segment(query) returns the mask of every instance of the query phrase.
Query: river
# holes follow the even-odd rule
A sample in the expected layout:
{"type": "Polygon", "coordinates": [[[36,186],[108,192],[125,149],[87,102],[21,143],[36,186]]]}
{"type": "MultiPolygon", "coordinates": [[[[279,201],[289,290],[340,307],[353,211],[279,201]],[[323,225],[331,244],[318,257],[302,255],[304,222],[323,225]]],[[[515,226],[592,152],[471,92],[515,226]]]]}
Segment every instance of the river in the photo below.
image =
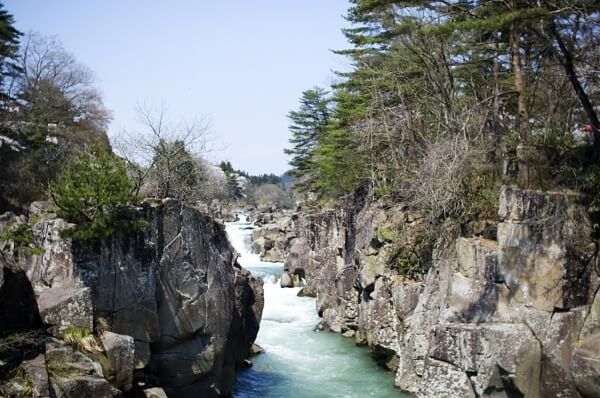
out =
{"type": "Polygon", "coordinates": [[[265,303],[263,315],[256,342],[266,352],[253,358],[254,367],[241,371],[238,375],[233,394],[235,398],[270,397],[316,398],[407,397],[393,387],[393,375],[378,367],[372,359],[367,348],[356,346],[352,340],[333,333],[312,331],[319,320],[313,298],[297,297],[299,288],[280,288],[278,280],[282,272],[283,263],[263,263],[257,254],[251,252],[251,234],[254,226],[246,220],[246,216],[240,215],[241,221],[226,224],[227,233],[234,248],[241,254],[240,264],[264,279],[265,303]]]}

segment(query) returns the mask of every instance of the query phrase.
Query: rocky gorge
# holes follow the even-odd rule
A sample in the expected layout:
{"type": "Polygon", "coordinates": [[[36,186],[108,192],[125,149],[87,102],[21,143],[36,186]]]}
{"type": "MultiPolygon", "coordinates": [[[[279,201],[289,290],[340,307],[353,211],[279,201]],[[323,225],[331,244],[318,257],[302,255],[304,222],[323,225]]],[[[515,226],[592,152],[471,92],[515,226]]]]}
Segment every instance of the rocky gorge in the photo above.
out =
{"type": "MultiPolygon", "coordinates": [[[[61,236],[61,231],[70,226],[41,203],[32,204],[29,214],[33,242],[28,251],[18,250],[18,241],[0,241],[0,347],[2,351],[0,369],[5,377],[0,386],[0,396],[70,397],[144,396],[149,397],[226,396],[230,394],[237,369],[245,365],[258,330],[263,306],[262,280],[253,276],[237,263],[237,254],[228,241],[222,224],[200,210],[171,199],[148,200],[133,211],[142,228],[133,232],[122,231],[110,238],[91,242],[72,241],[61,236]]],[[[0,230],[18,229],[27,219],[6,213],[0,217],[0,230]]]]}
{"type": "Polygon", "coordinates": [[[335,209],[289,215],[264,227],[255,236],[267,236],[286,258],[282,286],[303,286],[302,294],[316,296],[317,313],[323,318],[318,328],[336,332],[354,340],[356,344],[369,346],[375,359],[395,374],[395,387],[422,397],[600,397],[600,283],[596,246],[592,236],[592,225],[581,195],[565,192],[546,192],[503,186],[500,193],[498,219],[462,228],[449,224],[429,249],[418,242],[424,231],[423,215],[410,211],[406,206],[373,201],[365,188],[344,199],[335,209]],[[412,272],[417,266],[427,271],[421,277],[412,272]]]}
{"type": "MultiPolygon", "coordinates": [[[[266,206],[250,209],[251,222],[234,224],[265,263],[257,263],[257,272],[273,262],[274,269],[284,263],[278,285],[301,289],[297,295],[314,297],[319,330],[339,333],[359,346],[368,346],[376,363],[394,373],[394,387],[419,397],[600,397],[600,279],[593,228],[584,195],[568,192],[546,192],[505,186],[500,190],[497,220],[481,220],[466,226],[447,223],[433,242],[428,244],[425,217],[405,205],[374,200],[366,187],[339,201],[334,209],[293,212],[266,206]]],[[[176,200],[146,200],[133,214],[144,226],[136,232],[122,231],[110,239],[86,243],[63,238],[60,232],[70,225],[55,216],[47,204],[35,202],[28,211],[33,242],[27,251],[18,251],[18,241],[2,241],[0,292],[1,371],[6,376],[0,387],[4,396],[145,396],[149,397],[230,396],[237,369],[251,365],[247,360],[258,331],[264,303],[263,281],[239,265],[238,255],[227,239],[221,220],[235,217],[216,205],[191,207],[176,200]]],[[[0,229],[5,230],[24,225],[26,218],[7,213],[0,217],[0,229]]],[[[270,284],[271,294],[282,298],[270,284]]]]}

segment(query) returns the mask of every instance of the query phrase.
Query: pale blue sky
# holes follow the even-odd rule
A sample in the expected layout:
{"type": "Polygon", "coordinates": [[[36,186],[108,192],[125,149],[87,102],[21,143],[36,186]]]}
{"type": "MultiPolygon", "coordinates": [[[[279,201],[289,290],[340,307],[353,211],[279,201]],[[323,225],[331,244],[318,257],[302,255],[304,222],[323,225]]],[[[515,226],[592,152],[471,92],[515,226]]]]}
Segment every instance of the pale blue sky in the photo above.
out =
{"type": "Polygon", "coordinates": [[[93,69],[106,105],[113,113],[110,135],[137,127],[134,109],[137,103],[159,104],[165,102],[172,117],[189,119],[206,115],[211,118],[211,130],[217,142],[227,145],[225,150],[211,155],[213,160],[228,159],[237,167],[253,173],[273,172],[281,173],[287,169],[287,158],[282,152],[289,138],[287,112],[297,107],[300,92],[315,85],[328,86],[335,77],[331,71],[344,69],[345,59],[331,53],[330,49],[342,49],[348,46],[340,29],[347,24],[343,19],[349,5],[347,0],[302,0],[206,1],[178,0],[170,1],[148,0],[4,0],[5,8],[15,16],[17,28],[23,31],[33,30],[46,35],[56,35],[80,62],[93,69]]]}

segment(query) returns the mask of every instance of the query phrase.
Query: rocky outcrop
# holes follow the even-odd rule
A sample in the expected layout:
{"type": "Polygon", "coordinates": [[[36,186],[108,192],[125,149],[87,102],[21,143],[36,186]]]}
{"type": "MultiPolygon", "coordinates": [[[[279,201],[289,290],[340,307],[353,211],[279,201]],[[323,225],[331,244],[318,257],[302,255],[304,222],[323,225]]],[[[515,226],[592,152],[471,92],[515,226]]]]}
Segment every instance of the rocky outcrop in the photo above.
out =
{"type": "Polygon", "coordinates": [[[219,200],[215,199],[209,204],[200,201],[196,202],[194,207],[204,214],[207,214],[214,219],[219,222],[234,222],[237,218],[237,214],[233,211],[224,207],[219,200]]]}
{"type": "Polygon", "coordinates": [[[161,202],[148,202],[135,211],[137,219],[147,225],[138,232],[120,233],[107,240],[91,242],[74,242],[61,238],[60,231],[69,225],[50,214],[36,216],[40,219],[32,227],[35,245],[43,250],[43,254],[17,257],[12,265],[25,275],[32,286],[42,319],[56,339],[47,343],[45,353],[52,387],[63,392],[61,396],[110,396],[117,390],[128,391],[140,381],[147,387],[162,387],[169,397],[206,396],[222,396],[230,394],[237,367],[244,365],[258,330],[263,304],[262,282],[238,265],[236,253],[229,244],[222,224],[216,222],[209,216],[178,201],[168,199],[161,202]],[[77,330],[93,332],[98,350],[60,345],[65,336],[77,330]],[[52,358],[56,358],[56,364],[76,362],[64,377],[51,369],[52,358]]]}
{"type": "Polygon", "coordinates": [[[316,292],[317,310],[323,319],[321,327],[354,338],[357,343],[368,345],[379,363],[396,372],[395,386],[421,397],[555,397],[598,397],[600,352],[597,348],[600,319],[598,292],[600,284],[590,221],[585,210],[584,198],[576,194],[543,192],[502,187],[496,239],[492,239],[488,222],[480,236],[460,236],[474,228],[446,227],[428,253],[417,239],[423,227],[422,217],[401,206],[371,203],[367,190],[358,191],[335,209],[301,216],[295,223],[295,238],[284,266],[290,276],[304,275],[306,287],[316,292]],[[426,274],[420,279],[412,273],[416,266],[426,274]],[[402,238],[393,231],[402,231],[402,238]]]}
{"type": "MultiPolygon", "coordinates": [[[[292,242],[296,235],[294,231],[294,226],[297,216],[287,213],[281,213],[268,212],[255,214],[251,217],[254,218],[260,227],[254,230],[252,234],[252,245],[254,250],[259,253],[262,261],[269,262],[283,262],[286,258],[292,242]]],[[[269,206],[266,210],[272,210],[269,206]]]]}

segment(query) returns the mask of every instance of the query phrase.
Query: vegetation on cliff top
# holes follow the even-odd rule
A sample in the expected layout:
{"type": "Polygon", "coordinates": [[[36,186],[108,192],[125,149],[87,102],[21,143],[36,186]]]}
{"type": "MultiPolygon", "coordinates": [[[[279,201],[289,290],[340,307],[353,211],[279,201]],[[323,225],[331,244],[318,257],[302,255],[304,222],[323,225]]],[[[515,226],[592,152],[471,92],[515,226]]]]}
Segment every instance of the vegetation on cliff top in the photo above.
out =
{"type": "Polygon", "coordinates": [[[338,74],[339,79],[327,96],[322,88],[317,99],[307,91],[302,96],[290,129],[293,173],[303,176],[298,190],[326,200],[348,194],[364,183],[370,185],[375,196],[396,202],[403,202],[425,215],[433,228],[448,220],[465,225],[474,220],[495,219],[498,187],[503,183],[514,183],[531,188],[576,189],[600,197],[597,184],[597,164],[600,158],[600,125],[594,104],[600,101],[598,86],[600,63],[600,4],[592,0],[563,2],[515,0],[501,2],[352,0],[346,19],[353,25],[343,32],[353,47],[336,53],[349,57],[353,67],[350,72],[338,74]],[[327,108],[328,119],[318,118],[316,103],[327,108]],[[311,135],[296,127],[304,125],[313,126],[311,135]]]}

